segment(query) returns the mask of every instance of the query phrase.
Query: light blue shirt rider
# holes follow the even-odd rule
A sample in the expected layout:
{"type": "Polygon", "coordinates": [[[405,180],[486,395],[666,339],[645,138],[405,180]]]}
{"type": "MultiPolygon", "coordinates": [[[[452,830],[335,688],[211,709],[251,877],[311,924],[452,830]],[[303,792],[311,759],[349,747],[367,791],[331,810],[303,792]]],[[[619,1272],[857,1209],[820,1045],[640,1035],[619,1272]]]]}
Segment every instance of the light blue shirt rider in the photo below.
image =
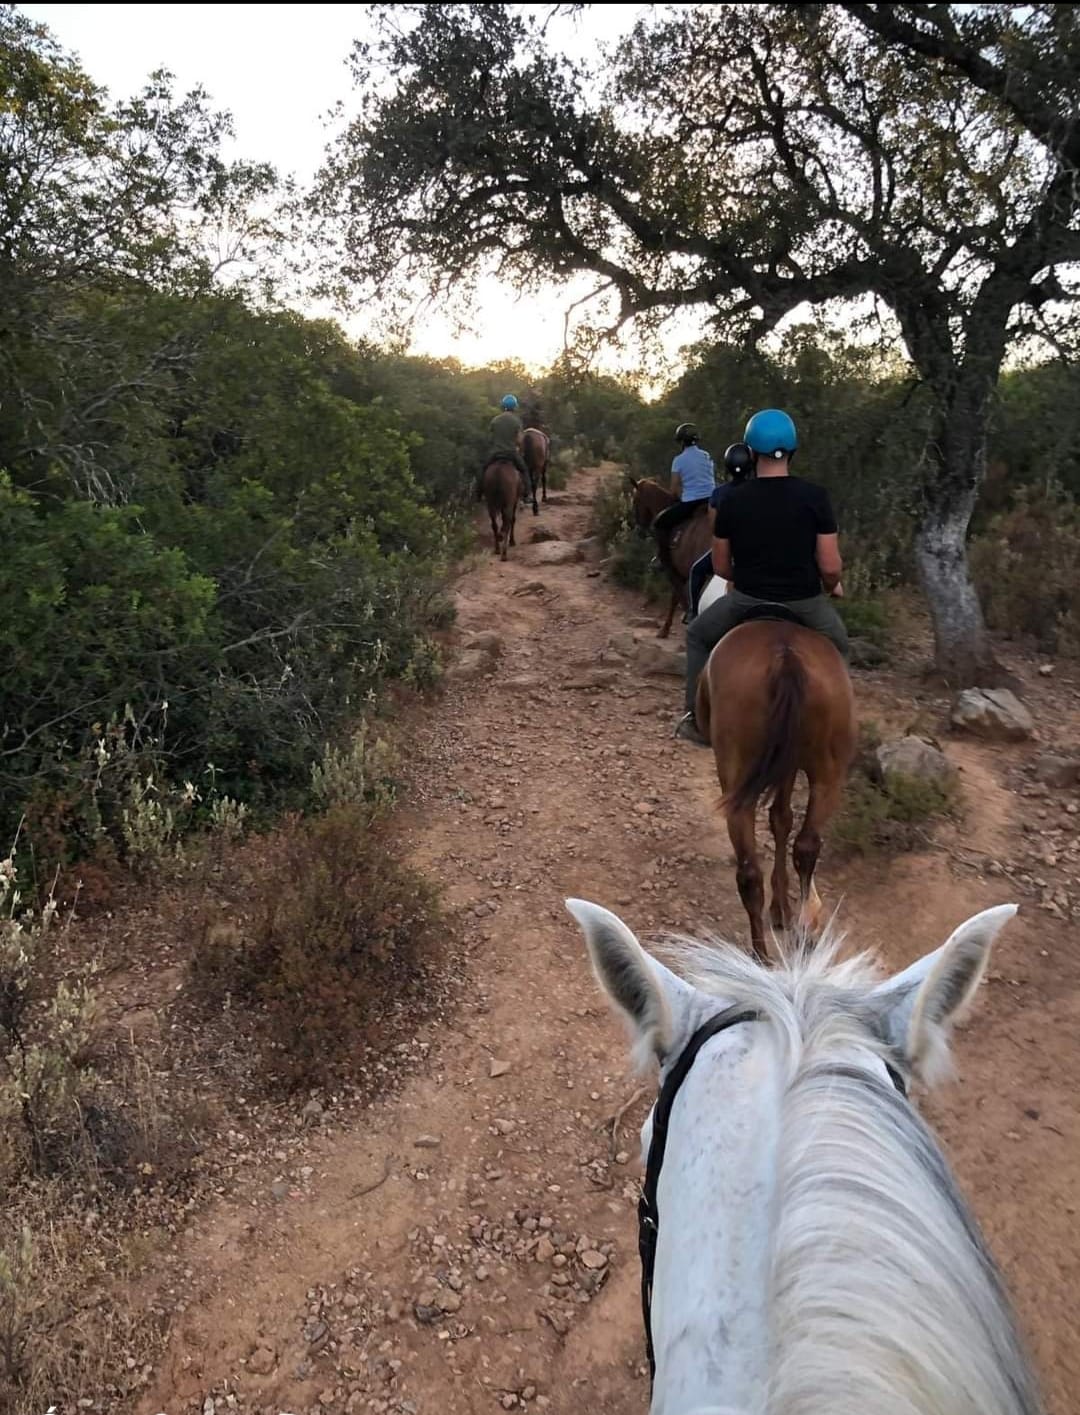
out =
{"type": "Polygon", "coordinates": [[[681,480],[681,501],[686,502],[708,499],[713,493],[715,486],[714,464],[710,455],[698,445],[689,445],[672,462],[672,474],[678,474],[681,480]]]}

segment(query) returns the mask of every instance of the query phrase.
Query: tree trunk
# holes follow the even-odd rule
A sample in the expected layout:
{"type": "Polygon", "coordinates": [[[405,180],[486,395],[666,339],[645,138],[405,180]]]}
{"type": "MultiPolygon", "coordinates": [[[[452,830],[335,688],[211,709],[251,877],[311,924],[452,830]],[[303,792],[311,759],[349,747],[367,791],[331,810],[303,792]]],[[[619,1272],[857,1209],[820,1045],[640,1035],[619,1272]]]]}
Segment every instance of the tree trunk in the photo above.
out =
{"type": "Polygon", "coordinates": [[[946,510],[928,507],[916,535],[915,546],[918,571],[933,623],[936,667],[946,682],[955,687],[992,686],[1001,681],[1002,672],[993,655],[978,597],[969,573],[966,551],[966,533],[977,494],[973,488],[961,503],[946,510]]]}
{"type": "Polygon", "coordinates": [[[967,533],[985,468],[986,407],[992,386],[982,379],[967,382],[961,377],[938,402],[937,428],[927,449],[923,488],[924,510],[915,541],[917,566],[933,624],[936,666],[945,681],[954,687],[991,686],[1003,682],[1004,672],[994,657],[981,608],[969,570],[967,556],[967,533]]]}

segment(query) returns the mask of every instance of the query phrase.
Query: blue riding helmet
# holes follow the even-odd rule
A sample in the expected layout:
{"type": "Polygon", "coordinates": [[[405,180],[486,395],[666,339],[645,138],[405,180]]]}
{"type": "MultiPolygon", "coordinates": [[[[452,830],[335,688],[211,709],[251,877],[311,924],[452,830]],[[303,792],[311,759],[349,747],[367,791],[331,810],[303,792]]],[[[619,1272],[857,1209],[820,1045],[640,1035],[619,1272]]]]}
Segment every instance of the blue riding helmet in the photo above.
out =
{"type": "Polygon", "coordinates": [[[514,394],[507,394],[501,400],[501,406],[504,411],[513,411],[517,409],[518,405],[518,400],[514,394]]]}
{"type": "Polygon", "coordinates": [[[799,445],[794,421],[785,412],[775,409],[758,411],[747,423],[743,438],[755,454],[781,458],[793,454],[799,445]]]}

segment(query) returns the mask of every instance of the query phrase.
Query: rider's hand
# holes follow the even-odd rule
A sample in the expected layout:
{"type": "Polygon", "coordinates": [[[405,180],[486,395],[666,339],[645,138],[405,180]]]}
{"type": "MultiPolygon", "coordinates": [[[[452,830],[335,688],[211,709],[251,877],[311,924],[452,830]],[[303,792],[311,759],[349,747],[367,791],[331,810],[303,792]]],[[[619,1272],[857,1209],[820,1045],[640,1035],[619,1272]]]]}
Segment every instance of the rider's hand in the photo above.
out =
{"type": "Polygon", "coordinates": [[[830,597],[837,598],[844,598],[844,593],[842,583],[838,583],[830,592],[830,597]]]}

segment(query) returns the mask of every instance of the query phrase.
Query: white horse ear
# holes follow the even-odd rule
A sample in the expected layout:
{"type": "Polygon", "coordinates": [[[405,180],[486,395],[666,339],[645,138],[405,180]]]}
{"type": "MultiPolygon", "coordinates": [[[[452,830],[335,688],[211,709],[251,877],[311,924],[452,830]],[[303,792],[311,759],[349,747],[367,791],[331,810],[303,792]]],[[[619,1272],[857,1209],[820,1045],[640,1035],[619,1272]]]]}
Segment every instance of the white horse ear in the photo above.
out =
{"type": "Polygon", "coordinates": [[[999,932],[1017,912],[1017,905],[1007,904],[984,910],[958,927],[945,944],[875,990],[874,998],[881,1011],[882,1028],[889,1043],[907,1060],[915,1077],[929,1084],[941,1079],[949,1071],[949,1043],[952,1027],[970,1005],[988,965],[991,948],[999,932]]]}
{"type": "Polygon", "coordinates": [[[604,991],[629,1023],[635,1040],[634,1059],[640,1065],[653,1058],[663,1061],[673,1043],[674,1023],[664,984],[665,975],[675,982],[679,981],[648,956],[630,929],[614,913],[587,901],[568,898],[565,905],[583,930],[594,972],[604,991]]]}

